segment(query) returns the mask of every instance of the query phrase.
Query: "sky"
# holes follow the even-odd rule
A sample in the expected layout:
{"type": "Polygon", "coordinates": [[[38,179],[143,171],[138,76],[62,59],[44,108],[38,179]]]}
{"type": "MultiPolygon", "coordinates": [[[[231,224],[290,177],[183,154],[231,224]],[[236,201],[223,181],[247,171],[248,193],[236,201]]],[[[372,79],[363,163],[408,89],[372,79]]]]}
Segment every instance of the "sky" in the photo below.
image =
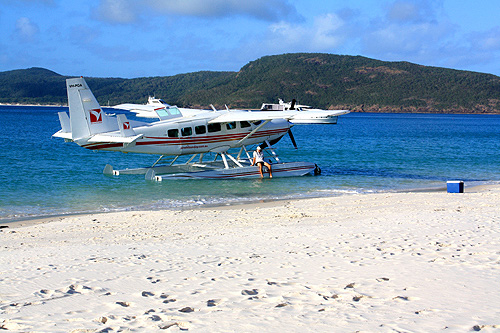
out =
{"type": "Polygon", "coordinates": [[[489,73],[500,76],[500,0],[246,0],[0,0],[0,71],[38,67],[46,68],[63,75],[132,78],[137,77],[166,76],[199,71],[237,71],[249,62],[267,55],[302,52],[315,52],[346,55],[358,55],[386,61],[407,61],[418,64],[489,73]]]}

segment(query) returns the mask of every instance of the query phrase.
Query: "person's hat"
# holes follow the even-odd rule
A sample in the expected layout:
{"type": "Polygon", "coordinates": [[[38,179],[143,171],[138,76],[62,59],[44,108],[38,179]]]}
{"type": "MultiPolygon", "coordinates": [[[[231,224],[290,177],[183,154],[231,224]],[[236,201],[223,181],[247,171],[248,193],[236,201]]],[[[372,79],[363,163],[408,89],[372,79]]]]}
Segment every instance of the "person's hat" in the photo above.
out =
{"type": "Polygon", "coordinates": [[[255,149],[260,150],[261,150],[261,147],[259,146],[255,149]]]}

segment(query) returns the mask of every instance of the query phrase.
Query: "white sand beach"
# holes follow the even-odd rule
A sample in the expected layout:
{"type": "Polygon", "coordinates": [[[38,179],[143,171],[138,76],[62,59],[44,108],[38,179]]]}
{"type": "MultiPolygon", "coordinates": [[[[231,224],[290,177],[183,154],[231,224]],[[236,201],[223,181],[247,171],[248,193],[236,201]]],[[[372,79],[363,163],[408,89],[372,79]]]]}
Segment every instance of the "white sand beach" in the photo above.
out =
{"type": "Polygon", "coordinates": [[[500,186],[468,190],[462,194],[439,192],[366,194],[182,211],[138,211],[49,218],[41,223],[28,222],[4,224],[10,227],[0,229],[0,328],[14,332],[163,332],[167,331],[222,332],[434,332],[500,331],[500,186]]]}

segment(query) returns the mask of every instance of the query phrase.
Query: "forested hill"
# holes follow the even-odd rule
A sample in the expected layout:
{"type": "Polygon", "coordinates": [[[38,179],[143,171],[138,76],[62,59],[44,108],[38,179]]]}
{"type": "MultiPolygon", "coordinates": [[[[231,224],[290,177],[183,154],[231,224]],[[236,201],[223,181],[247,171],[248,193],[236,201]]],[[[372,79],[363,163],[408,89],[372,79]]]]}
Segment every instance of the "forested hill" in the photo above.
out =
{"type": "MultiPolygon", "coordinates": [[[[198,72],[165,77],[151,77],[130,79],[114,78],[85,78],[102,106],[128,102],[145,104],[148,96],[153,95],[180,106],[207,107],[211,104],[221,107],[225,104],[232,108],[259,108],[263,102],[277,102],[278,98],[286,100],[296,99],[299,103],[327,109],[349,109],[353,111],[396,112],[500,113],[500,78],[494,75],[418,65],[406,62],[386,62],[358,56],[347,56],[303,53],[263,57],[246,65],[238,72],[198,72]]],[[[0,72],[0,103],[43,104],[66,104],[65,76],[40,68],[0,72]]]]}

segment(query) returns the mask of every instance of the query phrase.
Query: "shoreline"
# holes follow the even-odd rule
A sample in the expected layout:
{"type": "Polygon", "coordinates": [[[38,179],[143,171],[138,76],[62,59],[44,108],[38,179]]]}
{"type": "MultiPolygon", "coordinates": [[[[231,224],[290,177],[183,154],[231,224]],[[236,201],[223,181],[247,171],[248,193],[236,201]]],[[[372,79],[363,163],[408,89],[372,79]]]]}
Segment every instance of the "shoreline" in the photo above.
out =
{"type": "Polygon", "coordinates": [[[19,228],[1,229],[0,266],[0,328],[13,331],[67,332],[128,331],[168,331],[219,332],[328,332],[333,327],[338,331],[473,331],[500,329],[500,288],[498,281],[500,250],[499,209],[500,185],[475,188],[460,194],[443,192],[396,192],[360,194],[187,210],[134,211],[68,216],[19,228]]]}
{"type": "MultiPolygon", "coordinates": [[[[500,112],[450,112],[430,111],[426,112],[421,110],[414,112],[407,110],[402,111],[397,108],[392,110],[379,110],[381,111],[371,110],[364,111],[358,110],[350,110],[351,113],[356,113],[365,114],[369,113],[378,114],[418,114],[449,115],[500,115],[500,112]]],[[[68,107],[68,104],[20,104],[4,103],[0,103],[0,106],[30,107],[68,107]]],[[[105,105],[101,105],[102,108],[111,108],[105,105]]],[[[242,109],[248,109],[247,107],[242,109]]]]}
{"type": "MultiPolygon", "coordinates": [[[[275,206],[284,201],[298,201],[314,199],[329,198],[336,198],[344,196],[380,194],[399,193],[422,193],[447,192],[446,186],[437,186],[431,187],[403,190],[394,190],[377,192],[359,193],[345,193],[337,195],[316,196],[296,198],[261,199],[251,200],[247,200],[239,202],[221,203],[206,204],[199,206],[192,205],[192,206],[150,209],[150,210],[124,208],[123,210],[85,212],[79,212],[63,214],[58,214],[43,216],[24,217],[2,220],[0,220],[0,229],[22,227],[39,224],[76,216],[85,216],[99,214],[108,214],[128,212],[159,211],[182,211],[201,210],[224,209],[228,210],[241,208],[244,209],[261,205],[270,206],[275,206]]],[[[488,191],[500,186],[496,181],[493,185],[492,183],[469,186],[465,186],[464,193],[471,193],[488,191]]]]}

